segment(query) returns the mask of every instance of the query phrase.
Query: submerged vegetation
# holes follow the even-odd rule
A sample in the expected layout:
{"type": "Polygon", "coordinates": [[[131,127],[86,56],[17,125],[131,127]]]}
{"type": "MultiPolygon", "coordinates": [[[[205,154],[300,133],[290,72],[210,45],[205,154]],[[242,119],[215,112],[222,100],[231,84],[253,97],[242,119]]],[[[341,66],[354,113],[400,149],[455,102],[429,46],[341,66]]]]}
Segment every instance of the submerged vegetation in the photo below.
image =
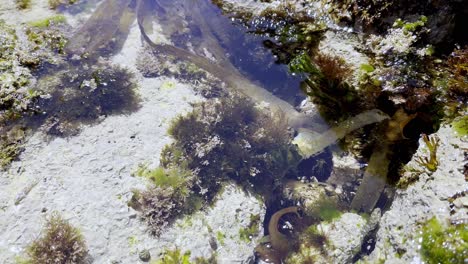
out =
{"type": "Polygon", "coordinates": [[[148,179],[150,182],[145,191],[133,190],[133,195],[128,205],[138,211],[141,211],[143,220],[147,222],[149,228],[152,234],[157,236],[174,221],[181,212],[188,213],[200,208],[192,207],[199,198],[194,195],[191,189],[194,182],[194,178],[192,172],[182,167],[177,167],[166,169],[160,167],[153,170],[149,170],[145,167],[141,167],[137,170],[136,175],[148,179]]]}
{"type": "Polygon", "coordinates": [[[194,111],[185,116],[177,118],[169,129],[169,133],[176,141],[164,150],[161,159],[161,165],[166,166],[175,166],[185,161],[189,169],[195,172],[199,181],[200,187],[209,190],[205,195],[210,201],[220,188],[221,182],[231,179],[248,188],[252,183],[261,194],[261,189],[274,188],[276,182],[282,178],[299,157],[295,148],[291,143],[291,139],[287,127],[287,122],[281,114],[274,115],[261,113],[249,99],[238,96],[234,96],[213,102],[206,102],[195,106],[194,111]]]}
{"type": "MultiPolygon", "coordinates": [[[[175,141],[162,150],[159,168],[140,167],[135,174],[147,180],[146,190],[134,190],[128,205],[138,211],[152,234],[158,236],[181,214],[193,212],[211,203],[225,182],[234,181],[248,192],[263,196],[267,206],[278,210],[268,220],[268,236],[255,248],[263,260],[278,263],[286,260],[291,263],[317,261],[316,255],[326,256],[327,238],[316,223],[321,221],[330,222],[341,215],[338,203],[328,194],[339,189],[325,184],[319,200],[303,214],[300,207],[290,206],[301,199],[289,199],[282,193],[286,179],[312,180],[298,173],[298,164],[305,158],[314,159],[317,153],[356,129],[361,128],[351,136],[363,164],[368,163],[360,188],[349,192],[355,194],[350,208],[367,212],[374,209],[387,183],[400,179],[395,172],[414,152],[420,133],[429,151],[429,157],[419,157],[418,163],[434,173],[439,165],[437,154],[438,139],[424,134],[435,131],[442,120],[455,120],[452,124],[457,133],[466,136],[466,100],[468,85],[468,48],[455,49],[444,63],[437,43],[428,44],[436,6],[423,5],[422,16],[403,17],[387,27],[387,35],[370,35],[364,51],[371,57],[368,64],[361,64],[362,75],[355,82],[355,67],[338,55],[317,51],[326,27],[309,13],[296,10],[294,4],[284,3],[256,14],[240,14],[248,32],[266,37],[262,44],[270,50],[277,62],[288,66],[291,73],[304,77],[301,88],[332,128],[319,136],[307,127],[304,119],[294,123],[293,117],[304,116],[286,102],[289,108],[270,98],[276,98],[242,78],[227,56],[221,57],[208,51],[220,49],[224,56],[222,31],[200,24],[198,28],[186,28],[201,36],[189,36],[186,45],[190,51],[153,43],[146,34],[142,11],[146,1],[117,1],[105,0],[73,37],[63,34],[67,25],[63,14],[29,23],[24,32],[31,49],[20,49],[18,37],[14,29],[1,22],[0,69],[0,167],[5,167],[20,154],[26,128],[41,128],[50,135],[69,136],[79,132],[81,124],[92,123],[112,114],[127,114],[139,108],[134,77],[129,70],[112,65],[104,57],[117,52],[122,45],[136,16],[140,30],[147,45],[137,60],[137,69],[146,77],[171,76],[196,85],[208,100],[194,105],[193,111],[174,120],[168,132],[175,141]],[[203,46],[205,39],[218,39],[221,44],[203,46]],[[225,86],[234,86],[246,94],[226,91],[225,86]],[[265,98],[266,103],[274,102],[268,108],[261,105],[265,98]],[[297,249],[299,254],[289,254],[297,249]]],[[[28,251],[34,263],[81,263],[87,255],[83,239],[79,232],[58,216],[53,216],[48,223],[46,236],[33,244],[28,251]]],[[[458,256],[466,253],[466,229],[464,225],[445,228],[435,220],[430,220],[422,229],[422,255],[429,262],[462,263],[458,256]],[[461,235],[463,243],[451,239],[461,235]]],[[[365,30],[373,25],[388,23],[388,17],[402,2],[383,4],[378,1],[351,1],[331,0],[345,9],[356,7],[345,21],[358,19],[364,22],[365,30]]],[[[191,252],[177,249],[165,251],[158,263],[215,263],[216,259],[190,261],[191,252]]],[[[249,226],[239,230],[239,238],[247,243],[259,233],[260,215],[252,215],[249,226]]],[[[312,169],[326,180],[331,161],[317,161],[312,169]]],[[[50,9],[73,4],[77,0],[48,0],[50,9]]],[[[30,1],[16,1],[19,8],[29,8],[30,1]]],[[[226,10],[225,2],[212,1],[226,10]]],[[[178,31],[170,36],[188,37],[178,31]]],[[[218,239],[221,244],[224,235],[218,233],[218,239]]],[[[352,147],[342,143],[346,151],[352,147]]]]}
{"type": "Polygon", "coordinates": [[[450,226],[446,227],[434,217],[422,225],[421,246],[421,254],[424,260],[429,264],[436,263],[465,263],[468,252],[468,224],[462,224],[454,226],[450,226]]]}
{"type": "Polygon", "coordinates": [[[31,243],[26,250],[29,258],[24,262],[34,264],[61,264],[65,263],[76,264],[84,264],[88,253],[85,241],[80,231],[71,225],[59,215],[55,213],[48,218],[43,232],[44,232],[43,236],[31,243]]]}
{"type": "Polygon", "coordinates": [[[97,120],[102,116],[118,113],[128,113],[138,108],[138,101],[132,74],[125,69],[114,66],[103,60],[98,62],[92,58],[68,58],[65,49],[69,42],[69,38],[65,33],[69,28],[63,15],[57,15],[41,20],[29,22],[20,32],[0,20],[0,33],[2,37],[0,48],[1,63],[0,68],[0,131],[3,135],[1,140],[2,148],[0,159],[3,169],[21,153],[20,143],[24,142],[25,138],[12,138],[8,136],[12,134],[15,127],[21,126],[27,128],[42,128],[50,135],[66,136],[76,134],[81,123],[89,123],[97,120]]]}
{"type": "Polygon", "coordinates": [[[438,167],[439,163],[437,159],[437,150],[439,143],[439,139],[435,136],[429,138],[427,135],[423,134],[422,138],[429,152],[429,157],[419,157],[416,161],[421,165],[425,167],[430,171],[433,172],[437,170],[437,165],[438,167]]]}

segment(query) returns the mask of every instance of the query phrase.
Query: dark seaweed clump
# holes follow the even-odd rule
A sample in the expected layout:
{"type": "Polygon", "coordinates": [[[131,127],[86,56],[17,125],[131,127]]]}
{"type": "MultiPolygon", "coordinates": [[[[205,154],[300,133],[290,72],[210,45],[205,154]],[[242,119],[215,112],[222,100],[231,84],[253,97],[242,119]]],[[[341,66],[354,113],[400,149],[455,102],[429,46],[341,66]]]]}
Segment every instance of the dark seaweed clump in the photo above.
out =
{"type": "Polygon", "coordinates": [[[231,179],[246,187],[254,186],[255,190],[272,190],[289,170],[292,164],[297,164],[300,158],[291,142],[291,136],[288,132],[287,122],[282,114],[262,114],[249,99],[238,96],[233,96],[214,102],[207,102],[196,105],[194,111],[175,120],[168,132],[176,141],[164,149],[161,158],[161,166],[166,167],[186,163],[188,168],[196,173],[200,189],[207,189],[205,196],[208,200],[213,198],[223,181],[231,179]]]}
{"type": "Polygon", "coordinates": [[[115,114],[126,114],[130,113],[138,108],[138,100],[135,90],[135,86],[132,73],[123,68],[105,63],[97,63],[94,65],[82,64],[78,65],[71,65],[67,68],[50,77],[43,77],[38,85],[50,87],[42,90],[51,89],[50,96],[40,99],[37,104],[40,114],[31,120],[40,124],[45,123],[45,128],[48,134],[60,136],[66,136],[76,134],[79,130],[80,123],[91,123],[99,120],[100,117],[115,114]]]}
{"type": "Polygon", "coordinates": [[[148,179],[150,183],[146,190],[134,190],[129,205],[136,210],[141,212],[142,219],[147,223],[152,234],[157,236],[182,213],[191,213],[212,202],[214,197],[226,181],[232,180],[242,186],[248,191],[254,191],[258,194],[266,196],[274,189],[280,185],[281,181],[288,172],[294,173],[293,168],[301,161],[295,146],[291,144],[291,138],[285,117],[281,114],[275,113],[266,114],[257,109],[252,101],[247,98],[236,95],[232,95],[221,99],[212,100],[195,105],[193,111],[174,120],[169,130],[169,134],[174,138],[174,142],[163,149],[160,160],[161,167],[151,170],[143,166],[135,174],[148,179]]]}

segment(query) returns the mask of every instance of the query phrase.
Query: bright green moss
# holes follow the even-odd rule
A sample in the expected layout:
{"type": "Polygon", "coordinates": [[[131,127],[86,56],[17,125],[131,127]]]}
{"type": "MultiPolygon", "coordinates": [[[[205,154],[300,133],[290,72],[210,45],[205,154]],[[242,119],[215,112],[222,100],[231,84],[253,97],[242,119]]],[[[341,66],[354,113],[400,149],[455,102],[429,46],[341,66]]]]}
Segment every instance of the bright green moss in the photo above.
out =
{"type": "Polygon", "coordinates": [[[374,71],[375,69],[372,65],[368,64],[361,64],[361,67],[360,65],[361,70],[362,70],[367,73],[370,73],[374,71]]]}
{"type": "Polygon", "coordinates": [[[183,190],[184,193],[188,193],[185,186],[186,182],[190,179],[192,173],[188,170],[177,168],[165,169],[161,167],[151,170],[144,166],[140,166],[135,174],[138,176],[143,177],[148,179],[158,187],[170,187],[176,190],[183,190]]]}
{"type": "Polygon", "coordinates": [[[413,22],[406,22],[401,19],[397,19],[394,23],[393,26],[396,28],[403,28],[404,32],[408,33],[409,32],[413,32],[417,30],[422,28],[426,24],[428,20],[426,16],[421,16],[417,21],[413,22]]]}
{"type": "Polygon", "coordinates": [[[466,115],[459,118],[458,118],[453,122],[452,123],[452,127],[458,136],[467,136],[468,134],[468,115],[467,117],[466,115]]]}
{"type": "Polygon", "coordinates": [[[49,27],[50,25],[55,24],[65,23],[66,21],[66,19],[64,15],[57,15],[50,17],[40,20],[29,22],[28,25],[32,27],[45,28],[49,27]]]}
{"type": "Polygon", "coordinates": [[[432,264],[440,263],[441,264],[448,263],[452,264],[461,263],[459,264],[465,263],[466,256],[468,256],[468,225],[465,224],[454,226],[445,227],[434,217],[424,224],[422,228],[422,233],[421,254],[423,258],[427,263],[432,264]]]}
{"type": "Polygon", "coordinates": [[[337,209],[335,204],[332,202],[327,200],[323,200],[319,205],[317,211],[318,209],[318,214],[321,220],[322,219],[324,221],[330,221],[337,218],[341,216],[342,212],[341,212],[337,209]]]}

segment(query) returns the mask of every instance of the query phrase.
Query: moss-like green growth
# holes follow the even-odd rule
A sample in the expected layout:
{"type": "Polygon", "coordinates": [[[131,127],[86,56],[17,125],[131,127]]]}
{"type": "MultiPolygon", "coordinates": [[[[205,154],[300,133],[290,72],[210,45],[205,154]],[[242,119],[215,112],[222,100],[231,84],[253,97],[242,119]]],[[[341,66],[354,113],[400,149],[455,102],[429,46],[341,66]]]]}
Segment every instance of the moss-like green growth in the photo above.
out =
{"type": "Polygon", "coordinates": [[[430,137],[424,134],[422,136],[423,140],[427,147],[429,151],[429,157],[420,157],[415,161],[418,163],[422,166],[426,167],[429,171],[433,172],[437,170],[438,164],[439,164],[437,158],[437,149],[439,145],[439,137],[435,136],[430,137]]]}
{"type": "Polygon", "coordinates": [[[324,248],[327,244],[328,243],[328,239],[322,230],[316,225],[311,225],[302,233],[300,238],[306,245],[315,247],[319,249],[323,252],[324,248]]]}
{"type": "Polygon", "coordinates": [[[367,73],[370,73],[374,71],[375,69],[372,65],[368,64],[361,64],[360,69],[367,73]]]}
{"type": "Polygon", "coordinates": [[[457,263],[461,264],[466,262],[466,256],[468,256],[468,225],[464,224],[445,227],[434,217],[425,223],[422,228],[421,254],[423,258],[427,263],[432,264],[440,263],[441,264],[457,263]]]}
{"type": "Polygon", "coordinates": [[[43,264],[65,263],[76,264],[85,263],[87,255],[87,249],[84,238],[79,230],[71,225],[57,214],[53,214],[48,220],[45,227],[43,236],[34,241],[31,245],[28,246],[26,250],[29,258],[30,263],[34,264],[45,263],[43,264]]]}
{"type": "Polygon", "coordinates": [[[161,167],[151,170],[144,166],[140,166],[135,175],[146,178],[152,183],[144,191],[133,190],[133,195],[127,205],[142,213],[142,217],[147,223],[152,234],[158,236],[165,228],[171,224],[180,213],[190,213],[201,208],[202,204],[199,197],[191,192],[194,182],[194,178],[192,172],[183,167],[172,168],[166,169],[161,167]]]}
{"type": "Polygon", "coordinates": [[[461,137],[466,136],[468,135],[468,116],[465,115],[465,116],[460,117],[453,121],[451,125],[452,125],[453,130],[457,133],[457,135],[461,137]]]}
{"type": "Polygon", "coordinates": [[[255,215],[251,214],[250,219],[249,225],[247,227],[239,229],[239,236],[242,241],[249,242],[251,241],[253,237],[254,237],[259,234],[260,215],[255,215]]]}
{"type": "Polygon", "coordinates": [[[31,7],[31,0],[15,0],[17,8],[20,9],[27,9],[31,7]]]}
{"type": "Polygon", "coordinates": [[[317,195],[319,195],[316,202],[315,202],[306,208],[305,213],[311,217],[324,221],[329,222],[341,216],[342,214],[338,207],[336,199],[330,198],[327,194],[322,193],[317,195]]]}
{"type": "Polygon", "coordinates": [[[177,248],[173,250],[166,250],[162,257],[158,260],[150,262],[152,263],[150,264],[193,264],[190,260],[191,251],[182,252],[179,248],[177,248]]]}
{"type": "Polygon", "coordinates": [[[163,188],[171,188],[179,192],[184,195],[186,195],[189,193],[189,189],[187,187],[188,182],[191,180],[193,175],[191,171],[180,167],[176,168],[165,169],[161,167],[151,170],[144,166],[140,166],[136,173],[137,176],[143,177],[148,179],[156,186],[163,188]]]}
{"type": "Polygon", "coordinates": [[[423,27],[424,27],[428,20],[426,16],[421,16],[417,21],[413,22],[406,22],[401,19],[397,19],[394,23],[393,26],[397,28],[403,28],[404,31],[408,33],[413,32],[422,28],[423,27]]]}
{"type": "Polygon", "coordinates": [[[32,27],[42,28],[46,28],[52,26],[50,25],[65,23],[66,21],[66,19],[64,15],[56,15],[43,19],[35,21],[29,22],[28,25],[32,27]]]}
{"type": "Polygon", "coordinates": [[[319,216],[321,220],[329,222],[330,221],[334,219],[338,218],[342,215],[342,211],[338,210],[336,204],[333,202],[328,200],[322,199],[322,200],[319,204],[316,210],[318,211],[318,216],[319,216]]]}

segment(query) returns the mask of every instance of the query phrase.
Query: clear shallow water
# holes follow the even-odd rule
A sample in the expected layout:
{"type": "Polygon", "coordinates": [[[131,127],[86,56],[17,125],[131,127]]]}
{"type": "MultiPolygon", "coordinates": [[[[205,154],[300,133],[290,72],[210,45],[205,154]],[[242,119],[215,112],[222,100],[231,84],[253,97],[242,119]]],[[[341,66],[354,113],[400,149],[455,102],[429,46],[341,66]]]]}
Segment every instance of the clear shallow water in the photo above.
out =
{"type": "MultiPolygon", "coordinates": [[[[114,114],[131,114],[138,111],[138,98],[132,91],[131,77],[125,70],[113,68],[109,65],[98,61],[97,56],[109,57],[119,52],[128,34],[128,28],[139,15],[161,26],[163,33],[180,49],[191,52],[197,56],[207,58],[226,67],[218,72],[228,75],[230,70],[235,69],[252,81],[292,105],[296,105],[305,97],[298,86],[304,78],[292,75],[289,71],[287,65],[276,63],[277,59],[265,44],[269,37],[247,33],[248,29],[236,21],[222,15],[218,8],[207,1],[157,1],[142,14],[140,9],[124,0],[111,4],[105,0],[109,7],[98,11],[71,39],[70,52],[62,65],[45,69],[44,73],[36,72],[42,77],[49,77],[57,74],[53,82],[46,78],[42,80],[51,83],[59,82],[51,89],[56,89],[51,98],[39,102],[38,107],[46,111],[38,117],[36,126],[48,125],[50,135],[75,136],[79,131],[72,128],[71,133],[66,133],[69,123],[92,123],[114,114]],[[73,52],[78,52],[85,47],[81,59],[72,58],[73,52]],[[110,17],[106,11],[116,14],[110,17]]],[[[250,105],[228,100],[217,106],[219,111],[212,111],[210,103],[196,109],[206,116],[197,117],[189,130],[179,133],[173,128],[171,134],[177,142],[185,139],[179,135],[185,133],[191,136],[193,141],[207,147],[207,137],[214,145],[218,139],[230,148],[220,150],[202,162],[219,164],[220,169],[208,174],[203,187],[210,187],[209,180],[217,181],[217,175],[222,175],[235,180],[252,194],[262,196],[266,204],[266,217],[263,224],[264,234],[278,233],[286,236],[293,243],[296,235],[309,225],[316,223],[317,218],[298,220],[294,212],[297,201],[303,198],[287,199],[282,192],[282,184],[306,182],[314,178],[326,182],[333,168],[331,151],[327,148],[317,155],[298,163],[294,152],[275,141],[256,142],[255,134],[263,128],[274,130],[276,138],[282,138],[285,133],[292,133],[284,124],[261,113],[256,117],[250,105]],[[269,178],[262,179],[268,172],[261,174],[253,181],[248,177],[258,173],[255,169],[249,171],[249,166],[264,166],[282,174],[273,180],[269,178]],[[211,124],[203,122],[220,113],[227,113],[219,127],[210,128],[211,124]],[[292,211],[278,219],[278,226],[271,228],[270,223],[276,213],[286,208],[292,211]],[[260,127],[254,122],[259,115],[264,120],[260,127]],[[289,171],[280,171],[285,165],[289,171]],[[251,158],[257,163],[249,164],[251,158]]],[[[347,210],[352,196],[344,196],[345,208],[326,203],[316,212],[322,220],[328,217],[335,217],[339,209],[347,210]]],[[[182,152],[187,160],[204,155],[199,152],[190,156],[184,145],[172,146],[173,156],[163,156],[170,159],[182,152]]],[[[357,182],[340,179],[337,184],[348,183],[340,193],[354,193],[357,182]]],[[[158,184],[178,184],[178,179],[161,183],[161,173],[154,172],[156,176],[152,176],[158,184]]],[[[407,160],[412,156],[407,151],[396,148],[395,155],[407,160]]],[[[386,207],[387,201],[385,197],[376,204],[381,208],[386,207]]],[[[382,171],[388,166],[397,173],[398,166],[391,166],[384,161],[382,171]]],[[[182,56],[175,59],[183,60],[191,57],[181,51],[182,56]]],[[[414,140],[419,134],[419,130],[413,134],[411,144],[416,144],[414,140]]],[[[208,192],[216,192],[220,186],[213,185],[213,189],[208,188],[208,192]]],[[[169,89],[174,85],[169,82],[161,86],[169,89]]],[[[366,152],[377,152],[381,150],[376,148],[366,152]]],[[[202,197],[209,200],[214,198],[208,195],[202,197]]],[[[339,145],[332,148],[339,153],[339,145]]],[[[315,237],[321,244],[323,238],[315,237]]],[[[365,164],[361,164],[361,173],[365,164]]],[[[180,125],[180,130],[187,129],[180,125]]],[[[193,59],[194,62],[205,61],[193,59]]],[[[198,192],[198,187],[192,187],[198,192]]],[[[193,208],[197,206],[194,201],[193,208]]]]}

